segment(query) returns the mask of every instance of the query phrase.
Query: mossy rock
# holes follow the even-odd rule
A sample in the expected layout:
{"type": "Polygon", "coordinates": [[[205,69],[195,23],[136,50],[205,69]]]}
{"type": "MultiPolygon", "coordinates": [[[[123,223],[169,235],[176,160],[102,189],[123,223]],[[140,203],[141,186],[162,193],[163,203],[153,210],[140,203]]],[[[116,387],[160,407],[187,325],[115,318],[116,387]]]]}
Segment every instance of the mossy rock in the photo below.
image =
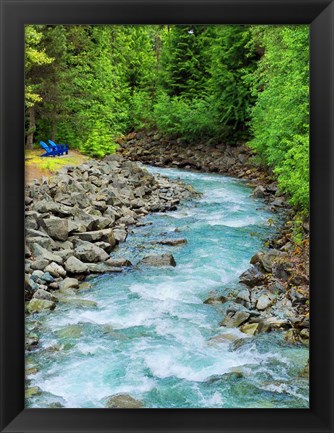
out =
{"type": "Polygon", "coordinates": [[[27,388],[25,391],[25,398],[30,398],[36,395],[40,395],[42,392],[42,391],[38,386],[34,386],[34,387],[27,388]]]}
{"type": "Polygon", "coordinates": [[[58,338],[78,338],[82,335],[83,331],[83,325],[79,324],[74,324],[76,325],[70,325],[58,331],[57,330],[57,334],[58,338]]]}
{"type": "Polygon", "coordinates": [[[143,408],[143,405],[141,401],[134,398],[131,395],[127,394],[117,394],[113,396],[112,396],[107,399],[106,406],[108,408],[143,408]]]}
{"type": "Polygon", "coordinates": [[[44,311],[50,310],[54,310],[56,306],[56,303],[52,301],[39,299],[33,298],[26,305],[26,312],[30,314],[43,312],[44,311]]]}

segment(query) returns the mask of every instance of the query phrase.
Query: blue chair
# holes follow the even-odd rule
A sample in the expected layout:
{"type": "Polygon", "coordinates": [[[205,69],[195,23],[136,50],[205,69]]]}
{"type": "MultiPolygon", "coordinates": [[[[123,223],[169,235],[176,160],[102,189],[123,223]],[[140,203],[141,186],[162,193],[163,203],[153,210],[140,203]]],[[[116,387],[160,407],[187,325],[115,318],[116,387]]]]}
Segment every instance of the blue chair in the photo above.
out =
{"type": "Polygon", "coordinates": [[[48,156],[58,156],[60,154],[59,151],[51,147],[47,146],[46,142],[40,141],[40,145],[45,151],[45,153],[39,156],[45,157],[48,156]]]}
{"type": "Polygon", "coordinates": [[[52,140],[48,140],[49,143],[52,148],[57,149],[62,152],[68,155],[69,146],[65,144],[55,144],[52,140]]]}

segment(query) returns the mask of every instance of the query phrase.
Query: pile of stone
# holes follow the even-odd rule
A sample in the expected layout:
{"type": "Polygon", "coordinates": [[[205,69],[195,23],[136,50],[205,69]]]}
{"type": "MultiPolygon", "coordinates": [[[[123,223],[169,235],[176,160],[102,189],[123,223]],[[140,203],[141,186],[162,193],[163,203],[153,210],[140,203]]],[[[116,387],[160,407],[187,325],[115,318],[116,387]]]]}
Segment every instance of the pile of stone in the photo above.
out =
{"type": "Polygon", "coordinates": [[[233,291],[227,296],[212,297],[207,299],[205,303],[224,306],[223,312],[224,318],[220,325],[229,328],[238,327],[244,334],[255,335],[262,332],[269,332],[273,330],[286,330],[285,338],[288,342],[309,344],[309,338],[308,295],[309,276],[296,271],[296,265],[291,260],[291,253],[275,249],[257,252],[251,259],[251,267],[240,275],[239,279],[242,288],[238,291],[233,291]]]}
{"type": "MultiPolygon", "coordinates": [[[[179,202],[196,194],[192,188],[177,181],[173,181],[161,176],[153,176],[133,162],[126,160],[121,155],[109,155],[103,161],[92,160],[79,166],[63,167],[57,175],[34,182],[26,186],[25,196],[26,214],[26,241],[25,248],[26,264],[25,287],[26,311],[32,313],[54,309],[58,301],[63,299],[61,294],[74,292],[88,274],[120,272],[131,264],[128,259],[113,258],[112,253],[118,244],[126,240],[129,227],[143,224],[138,220],[150,212],[162,212],[176,209],[179,202]]],[[[159,260],[163,264],[174,264],[171,258],[166,257],[159,260]]],[[[147,263],[156,262],[159,258],[146,258],[147,263]]]]}
{"type": "Polygon", "coordinates": [[[243,145],[234,146],[230,146],[213,139],[203,143],[189,143],[183,138],[167,138],[155,131],[145,133],[141,132],[136,133],[134,132],[119,140],[119,147],[118,151],[129,159],[136,161],[140,161],[162,167],[170,167],[191,169],[200,171],[209,172],[225,173],[241,175],[246,173],[247,169],[247,162],[251,154],[250,149],[243,145]]]}

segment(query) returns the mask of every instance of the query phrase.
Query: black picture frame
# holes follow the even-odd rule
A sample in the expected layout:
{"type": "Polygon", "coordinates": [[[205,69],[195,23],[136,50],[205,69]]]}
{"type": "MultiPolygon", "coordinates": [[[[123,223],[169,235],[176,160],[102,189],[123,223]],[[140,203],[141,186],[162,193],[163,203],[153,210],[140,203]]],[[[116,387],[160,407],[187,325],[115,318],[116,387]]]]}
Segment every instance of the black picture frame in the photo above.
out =
{"type": "Polygon", "coordinates": [[[26,432],[217,432],[309,432],[318,433],[333,432],[333,320],[331,316],[334,311],[333,298],[333,172],[333,124],[334,6],[331,0],[203,0],[155,1],[69,0],[65,1],[1,0],[1,172],[1,230],[0,234],[1,324],[1,410],[0,431],[13,433],[26,432]],[[24,402],[24,157],[24,25],[37,23],[64,24],[151,24],[155,23],[298,24],[310,24],[311,32],[311,221],[311,294],[310,409],[79,409],[24,409],[24,402]]]}

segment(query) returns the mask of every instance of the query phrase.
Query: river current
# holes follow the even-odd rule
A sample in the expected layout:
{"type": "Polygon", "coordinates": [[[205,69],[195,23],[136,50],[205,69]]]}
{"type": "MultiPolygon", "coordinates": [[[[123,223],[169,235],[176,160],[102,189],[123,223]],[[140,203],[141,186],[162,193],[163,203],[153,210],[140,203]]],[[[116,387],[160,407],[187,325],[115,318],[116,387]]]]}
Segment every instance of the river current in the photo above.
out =
{"type": "Polygon", "coordinates": [[[104,275],[88,280],[93,286],[88,290],[80,290],[76,297],[96,302],[97,306],[74,306],[70,304],[58,304],[54,312],[28,317],[26,327],[40,336],[39,348],[27,355],[27,368],[36,367],[38,371],[29,377],[29,386],[39,386],[41,393],[25,401],[28,407],[104,408],[108,397],[122,392],[140,400],[146,408],[308,408],[308,381],[300,376],[308,357],[308,348],[286,344],[282,332],[275,332],[249,337],[238,330],[218,326],[223,318],[223,308],[202,303],[210,296],[220,295],[238,287],[238,276],[248,268],[251,256],[259,250],[265,240],[273,234],[271,220],[277,217],[270,213],[262,201],[251,198],[251,189],[242,181],[220,175],[195,173],[183,170],[148,167],[150,172],[181,179],[203,193],[201,197],[183,203],[173,212],[151,214],[140,221],[149,225],[134,228],[125,243],[112,253],[112,257],[127,257],[135,266],[118,274],[104,275]],[[150,267],[136,266],[137,262],[147,254],[173,253],[177,267],[150,267]],[[150,243],[163,238],[187,238],[187,245],[167,246],[150,243]]]}

